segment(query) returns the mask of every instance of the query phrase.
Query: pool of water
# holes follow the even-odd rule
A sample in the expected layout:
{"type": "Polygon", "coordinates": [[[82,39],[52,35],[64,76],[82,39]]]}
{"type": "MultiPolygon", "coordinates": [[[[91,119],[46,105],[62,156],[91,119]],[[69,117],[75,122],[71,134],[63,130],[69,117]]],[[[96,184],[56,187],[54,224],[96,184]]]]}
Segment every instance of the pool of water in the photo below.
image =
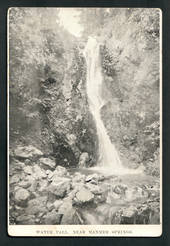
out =
{"type": "Polygon", "coordinates": [[[151,189],[151,194],[153,188],[153,193],[156,186],[157,197],[159,194],[159,178],[154,177],[147,175],[143,172],[144,173],[138,173],[119,175],[111,175],[107,174],[107,175],[103,174],[102,170],[90,168],[73,168],[68,170],[72,177],[76,173],[87,175],[96,174],[102,174],[105,178],[101,183],[100,181],[99,186],[104,187],[110,187],[107,191],[107,198],[105,202],[97,204],[97,206],[88,206],[78,208],[79,212],[83,218],[85,224],[112,224],[111,219],[113,214],[117,212],[120,209],[125,208],[131,206],[137,206],[137,205],[147,201],[149,199],[146,193],[142,196],[138,196],[134,193],[129,195],[130,199],[129,200],[124,196],[120,196],[120,198],[113,197],[113,192],[112,188],[116,185],[124,185],[128,187],[128,192],[134,191],[137,186],[136,192],[141,192],[141,189],[146,189],[147,190],[151,189]],[[139,186],[139,191],[138,189],[139,186]],[[133,198],[134,195],[134,200],[133,198]]]}
{"type": "Polygon", "coordinates": [[[103,172],[103,169],[97,168],[98,169],[92,168],[72,168],[67,171],[72,175],[74,175],[74,173],[79,173],[83,174],[87,176],[87,175],[91,175],[96,173],[97,174],[103,174],[103,175],[106,179],[106,180],[117,177],[120,181],[121,182],[128,184],[128,185],[133,184],[134,186],[137,185],[151,185],[155,184],[159,185],[159,178],[148,175],[147,174],[143,172],[137,173],[124,174],[120,175],[109,174],[109,172],[103,172]]]}

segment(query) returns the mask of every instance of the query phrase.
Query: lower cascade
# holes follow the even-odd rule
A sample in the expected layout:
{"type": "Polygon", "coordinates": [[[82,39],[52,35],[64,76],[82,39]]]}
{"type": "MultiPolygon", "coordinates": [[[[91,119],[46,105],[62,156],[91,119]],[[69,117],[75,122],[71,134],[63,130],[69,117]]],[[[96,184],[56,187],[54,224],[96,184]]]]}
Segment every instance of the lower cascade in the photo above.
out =
{"type": "Polygon", "coordinates": [[[97,167],[94,168],[105,171],[109,173],[115,173],[122,174],[126,172],[129,173],[129,170],[126,168],[124,168],[119,157],[119,155],[114,145],[112,144],[101,117],[100,111],[103,104],[103,100],[101,95],[102,85],[102,76],[100,60],[100,49],[99,51],[100,46],[94,37],[89,37],[87,44],[85,48],[84,53],[87,65],[87,93],[90,111],[94,118],[96,126],[99,143],[99,157],[97,167]]]}

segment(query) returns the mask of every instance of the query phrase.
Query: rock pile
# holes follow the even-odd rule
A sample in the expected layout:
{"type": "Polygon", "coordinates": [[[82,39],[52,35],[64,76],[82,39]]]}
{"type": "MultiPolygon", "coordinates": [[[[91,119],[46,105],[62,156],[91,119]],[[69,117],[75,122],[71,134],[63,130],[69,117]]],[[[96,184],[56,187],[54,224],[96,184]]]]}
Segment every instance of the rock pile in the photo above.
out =
{"type": "Polygon", "coordinates": [[[10,201],[9,211],[11,224],[81,224],[92,223],[90,217],[97,223],[106,223],[106,219],[108,224],[151,223],[151,219],[155,223],[159,223],[158,217],[159,213],[159,201],[157,200],[159,195],[159,187],[136,186],[130,187],[126,184],[124,184],[116,177],[109,178],[97,173],[86,175],[79,172],[71,173],[64,167],[56,165],[55,161],[51,158],[44,157],[41,151],[32,146],[24,147],[19,146],[15,151],[13,156],[11,157],[9,175],[10,173],[9,183],[10,187],[9,191],[10,201]],[[89,214],[93,211],[93,215],[89,214]],[[132,204],[128,205],[129,201],[132,204]]]}

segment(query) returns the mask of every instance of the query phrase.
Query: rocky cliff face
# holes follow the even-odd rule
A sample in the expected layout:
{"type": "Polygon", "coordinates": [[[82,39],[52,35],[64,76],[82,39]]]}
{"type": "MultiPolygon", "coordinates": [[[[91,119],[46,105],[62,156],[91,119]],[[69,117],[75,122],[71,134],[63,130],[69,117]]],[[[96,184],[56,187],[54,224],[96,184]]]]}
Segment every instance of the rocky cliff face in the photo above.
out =
{"type": "Polygon", "coordinates": [[[12,152],[18,145],[26,146],[30,144],[42,150],[45,156],[51,155],[55,158],[57,163],[66,167],[78,165],[81,154],[88,153],[88,165],[94,165],[96,158],[97,141],[95,127],[91,116],[89,112],[86,94],[86,66],[81,47],[79,47],[78,43],[73,36],[58,26],[58,31],[56,31],[56,26],[52,25],[47,27],[42,23],[37,24],[34,31],[31,27],[36,19],[29,19],[36,11],[37,21],[40,20],[45,12],[39,12],[38,10],[22,9],[13,8],[10,17],[10,40],[9,44],[10,54],[10,124],[10,148],[12,152]],[[18,33],[17,38],[14,33],[18,33]],[[31,48],[31,53],[28,52],[31,48]]]}
{"type": "Polygon", "coordinates": [[[101,40],[101,63],[103,70],[103,96],[105,100],[105,105],[102,110],[103,114],[103,119],[113,142],[116,143],[119,150],[131,163],[142,164],[146,165],[148,170],[151,165],[154,167],[153,173],[158,176],[159,170],[159,97],[160,93],[159,88],[160,51],[159,40],[159,10],[147,9],[120,9],[111,11],[106,18],[105,23],[98,38],[101,40]]]}
{"type": "MultiPolygon", "coordinates": [[[[95,138],[95,127],[93,124],[88,108],[85,86],[86,80],[86,66],[83,55],[79,51],[78,47],[74,46],[72,52],[66,53],[63,67],[63,72],[61,68],[61,78],[58,82],[54,82],[58,74],[54,74],[50,83],[49,79],[41,83],[41,94],[40,96],[42,107],[41,113],[43,117],[42,123],[44,128],[43,130],[46,135],[44,139],[46,143],[52,147],[51,155],[55,156],[57,162],[65,166],[75,166],[78,164],[81,153],[86,152],[88,153],[91,160],[91,166],[95,161],[95,157],[94,150],[97,145],[95,138]]],[[[52,71],[48,74],[51,75],[52,71]]]]}

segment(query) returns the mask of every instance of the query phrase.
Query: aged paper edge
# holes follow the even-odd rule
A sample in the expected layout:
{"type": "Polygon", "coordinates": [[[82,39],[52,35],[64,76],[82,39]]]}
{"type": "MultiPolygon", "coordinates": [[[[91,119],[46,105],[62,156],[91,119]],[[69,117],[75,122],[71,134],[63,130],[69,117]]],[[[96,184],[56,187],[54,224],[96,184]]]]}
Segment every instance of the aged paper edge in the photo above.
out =
{"type": "Polygon", "coordinates": [[[161,225],[10,225],[8,228],[8,234],[11,236],[31,236],[56,237],[56,236],[61,237],[116,237],[157,237],[161,236],[162,232],[162,230],[161,225]]]}
{"type": "MultiPolygon", "coordinates": [[[[8,191],[7,202],[7,215],[8,235],[13,237],[17,237],[21,236],[30,237],[160,237],[162,234],[162,189],[163,189],[162,182],[162,168],[163,170],[162,161],[162,153],[163,149],[162,144],[162,108],[163,110],[162,103],[162,11],[159,7],[154,9],[159,9],[160,13],[160,99],[159,97],[160,103],[160,224],[158,225],[10,225],[9,222],[9,12],[10,8],[9,7],[7,17],[7,59],[8,63],[7,64],[7,123],[8,131],[7,140],[8,138],[7,145],[7,178],[8,182],[7,187],[8,191]]],[[[59,7],[62,8],[69,8],[67,7],[59,7]]]]}

